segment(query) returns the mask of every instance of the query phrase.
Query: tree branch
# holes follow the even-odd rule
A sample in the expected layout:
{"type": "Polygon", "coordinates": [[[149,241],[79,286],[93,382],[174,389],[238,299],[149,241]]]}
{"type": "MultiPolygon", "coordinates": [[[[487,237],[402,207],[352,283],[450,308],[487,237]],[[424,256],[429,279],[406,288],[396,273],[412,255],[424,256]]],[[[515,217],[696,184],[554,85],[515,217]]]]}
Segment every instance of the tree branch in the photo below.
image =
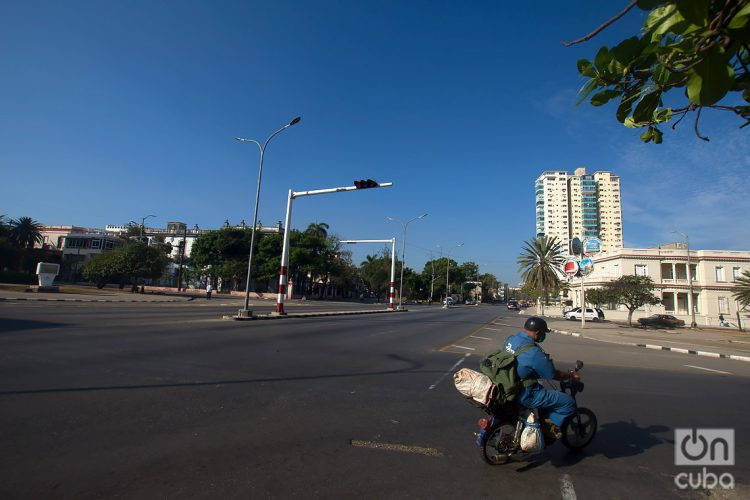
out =
{"type": "Polygon", "coordinates": [[[701,135],[698,129],[698,122],[700,118],[703,107],[704,106],[700,106],[699,105],[698,110],[694,124],[694,129],[695,133],[698,138],[707,142],[711,141],[710,140],[709,138],[701,135]]]}
{"type": "Polygon", "coordinates": [[[560,42],[566,47],[586,41],[592,38],[609,26],[621,18],[637,4],[637,0],[632,0],[624,10],[601,25],[593,31],[587,35],[571,42],[560,42]]]}

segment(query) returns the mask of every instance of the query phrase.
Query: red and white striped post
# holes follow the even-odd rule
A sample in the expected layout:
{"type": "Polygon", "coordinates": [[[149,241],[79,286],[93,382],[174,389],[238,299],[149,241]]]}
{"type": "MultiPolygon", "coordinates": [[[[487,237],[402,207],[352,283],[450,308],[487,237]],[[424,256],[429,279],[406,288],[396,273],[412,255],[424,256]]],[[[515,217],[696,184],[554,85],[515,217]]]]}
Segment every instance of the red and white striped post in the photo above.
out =
{"type": "Polygon", "coordinates": [[[291,231],[290,226],[293,196],[293,191],[289,189],[287,208],[284,226],[284,234],[282,256],[280,265],[279,280],[277,299],[275,310],[275,314],[281,315],[285,315],[284,306],[284,302],[286,295],[288,279],[289,250],[290,234],[291,231]]]}

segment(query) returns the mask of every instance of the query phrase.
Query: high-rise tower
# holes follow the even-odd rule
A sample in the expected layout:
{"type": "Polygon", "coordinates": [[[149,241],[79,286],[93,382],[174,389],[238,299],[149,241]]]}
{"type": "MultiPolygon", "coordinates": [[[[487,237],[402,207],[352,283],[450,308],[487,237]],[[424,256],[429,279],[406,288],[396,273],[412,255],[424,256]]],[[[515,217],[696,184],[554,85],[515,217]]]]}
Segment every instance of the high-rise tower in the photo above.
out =
{"type": "Polygon", "coordinates": [[[577,236],[581,238],[596,237],[601,238],[603,251],[613,250],[623,248],[621,206],[619,177],[609,172],[597,172],[587,175],[585,168],[577,168],[572,176],[564,171],[546,171],[535,181],[536,201],[536,236],[546,235],[550,237],[555,236],[566,246],[569,240],[577,236]]]}

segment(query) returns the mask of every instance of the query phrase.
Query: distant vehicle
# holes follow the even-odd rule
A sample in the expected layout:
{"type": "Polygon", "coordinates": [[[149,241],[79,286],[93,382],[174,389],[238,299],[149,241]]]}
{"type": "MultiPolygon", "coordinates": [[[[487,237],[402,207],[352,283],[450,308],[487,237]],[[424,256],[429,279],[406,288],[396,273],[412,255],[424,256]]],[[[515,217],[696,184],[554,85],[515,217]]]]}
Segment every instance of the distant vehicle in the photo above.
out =
{"type": "Polygon", "coordinates": [[[507,305],[507,309],[510,310],[517,310],[519,309],[518,302],[515,300],[509,300],[507,305]]]}
{"type": "Polygon", "coordinates": [[[475,305],[476,303],[476,301],[472,299],[466,299],[465,302],[466,305],[475,305]]]}
{"type": "Polygon", "coordinates": [[[638,321],[642,327],[664,327],[668,328],[683,327],[685,326],[685,322],[671,315],[660,314],[656,314],[645,318],[639,318],[638,321]]]}
{"type": "Polygon", "coordinates": [[[454,299],[451,297],[447,297],[443,302],[444,305],[454,305],[455,303],[454,299]]]}
{"type": "MultiPolygon", "coordinates": [[[[564,315],[565,319],[570,320],[577,320],[581,319],[582,315],[582,309],[580,307],[567,311],[564,315]]],[[[596,310],[590,308],[586,308],[585,315],[586,320],[597,321],[603,318],[603,311],[602,314],[602,318],[601,318],[596,310]]]]}

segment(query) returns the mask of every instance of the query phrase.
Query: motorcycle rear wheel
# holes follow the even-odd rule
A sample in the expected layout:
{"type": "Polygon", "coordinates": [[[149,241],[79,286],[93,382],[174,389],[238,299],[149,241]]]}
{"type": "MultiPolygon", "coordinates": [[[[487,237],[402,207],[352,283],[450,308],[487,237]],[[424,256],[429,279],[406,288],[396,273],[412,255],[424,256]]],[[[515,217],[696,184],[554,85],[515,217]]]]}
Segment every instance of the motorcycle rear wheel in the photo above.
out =
{"type": "Polygon", "coordinates": [[[481,448],[482,457],[489,465],[501,465],[509,462],[513,453],[517,451],[516,446],[514,443],[514,438],[516,426],[514,421],[505,420],[491,430],[484,444],[481,448]]]}
{"type": "Polygon", "coordinates": [[[562,434],[562,443],[569,449],[577,451],[587,446],[593,439],[596,434],[598,426],[598,422],[594,413],[590,410],[586,408],[578,408],[575,414],[564,423],[561,430],[562,434]]]}

